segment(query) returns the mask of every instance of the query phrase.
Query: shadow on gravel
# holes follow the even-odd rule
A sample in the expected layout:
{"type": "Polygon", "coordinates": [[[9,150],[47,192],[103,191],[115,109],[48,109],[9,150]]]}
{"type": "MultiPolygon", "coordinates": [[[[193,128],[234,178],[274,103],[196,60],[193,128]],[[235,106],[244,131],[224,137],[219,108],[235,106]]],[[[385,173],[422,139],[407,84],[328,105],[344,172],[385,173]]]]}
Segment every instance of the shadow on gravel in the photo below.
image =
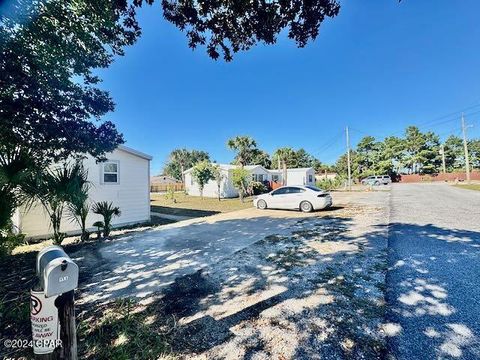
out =
{"type": "MultiPolygon", "coordinates": [[[[270,235],[255,234],[243,223],[238,221],[217,241],[233,245],[241,237],[256,237],[258,241],[226,258],[222,256],[219,244],[198,244],[192,239],[181,249],[175,246],[160,253],[152,249],[149,255],[152,259],[161,257],[167,260],[163,268],[148,260],[134,263],[137,251],[134,247],[118,254],[130,271],[118,272],[103,280],[101,261],[79,258],[82,268],[93,266],[88,277],[83,279],[83,284],[93,282],[97,279],[108,282],[110,294],[132,286],[147,292],[151,281],[162,281],[162,276],[173,271],[172,264],[188,267],[196,261],[195,253],[209,251],[215,265],[177,278],[160,292],[147,294],[142,301],[117,300],[91,304],[77,304],[79,328],[79,351],[82,359],[108,359],[117,358],[152,359],[167,353],[190,356],[204,352],[208,357],[309,359],[313,357],[358,358],[381,359],[384,355],[385,348],[380,330],[384,316],[383,292],[384,288],[386,228],[382,227],[370,233],[353,236],[348,233],[352,221],[349,217],[320,217],[300,218],[292,225],[287,225],[290,233],[274,235],[273,228],[279,229],[282,219],[255,218],[270,235]]],[[[12,302],[5,303],[2,321],[11,331],[1,334],[29,338],[28,312],[13,318],[9,312],[12,302]]],[[[196,224],[207,231],[216,225],[196,224]]],[[[2,292],[4,299],[10,295],[2,292]]]]}
{"type": "Polygon", "coordinates": [[[480,270],[480,232],[473,231],[443,228],[429,224],[419,225],[400,223],[394,223],[390,225],[389,256],[389,270],[387,274],[387,291],[386,296],[388,309],[386,330],[389,341],[390,352],[400,359],[406,358],[411,359],[421,357],[426,359],[445,358],[480,359],[480,308],[478,304],[480,293],[478,286],[480,270]]]}

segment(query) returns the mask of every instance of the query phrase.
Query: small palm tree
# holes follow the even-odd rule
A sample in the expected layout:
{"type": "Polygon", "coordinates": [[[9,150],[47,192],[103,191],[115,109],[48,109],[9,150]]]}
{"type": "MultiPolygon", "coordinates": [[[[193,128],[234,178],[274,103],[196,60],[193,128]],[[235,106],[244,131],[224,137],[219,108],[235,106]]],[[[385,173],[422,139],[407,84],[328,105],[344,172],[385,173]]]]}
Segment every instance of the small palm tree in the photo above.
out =
{"type": "Polygon", "coordinates": [[[104,223],[101,221],[97,221],[92,224],[92,226],[93,226],[97,228],[97,239],[100,239],[101,235],[101,229],[105,228],[104,227],[104,223]]]}
{"type": "Polygon", "coordinates": [[[11,219],[16,209],[22,202],[21,190],[24,184],[30,176],[35,170],[35,164],[32,156],[27,150],[18,147],[12,148],[4,145],[0,145],[0,230],[11,231],[11,219]]]}
{"type": "Polygon", "coordinates": [[[88,201],[88,193],[90,188],[90,184],[86,183],[78,192],[72,199],[68,206],[70,213],[70,220],[76,223],[80,226],[81,230],[81,241],[85,241],[89,239],[89,233],[86,229],[86,221],[88,214],[90,210],[90,204],[88,201]]]}
{"type": "Polygon", "coordinates": [[[111,221],[114,216],[120,216],[121,214],[119,207],[114,207],[112,202],[101,201],[103,202],[98,202],[93,205],[92,209],[94,213],[98,214],[103,216],[103,233],[104,237],[108,237],[110,233],[111,229],[111,221]]]}
{"type": "Polygon", "coordinates": [[[38,201],[42,205],[49,216],[53,233],[53,242],[58,245],[62,242],[66,234],[60,232],[62,218],[65,208],[74,201],[83,187],[88,183],[87,178],[88,174],[81,163],[78,161],[73,164],[65,163],[58,167],[41,171],[36,174],[29,179],[22,188],[27,200],[27,208],[29,208],[38,201]]]}

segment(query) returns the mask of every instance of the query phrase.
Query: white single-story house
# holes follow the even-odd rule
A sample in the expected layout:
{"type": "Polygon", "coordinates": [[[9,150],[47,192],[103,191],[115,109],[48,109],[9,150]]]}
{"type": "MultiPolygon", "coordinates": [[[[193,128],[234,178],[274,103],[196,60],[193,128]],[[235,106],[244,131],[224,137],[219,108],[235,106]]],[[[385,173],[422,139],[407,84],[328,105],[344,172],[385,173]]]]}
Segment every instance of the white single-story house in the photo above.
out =
{"type": "MultiPolygon", "coordinates": [[[[283,170],[269,170],[260,165],[248,165],[243,167],[250,172],[253,181],[268,183],[282,184],[283,170]]],[[[227,164],[214,164],[219,166],[223,177],[220,186],[220,198],[229,198],[238,197],[238,192],[233,185],[232,178],[233,171],[238,166],[227,164]]],[[[294,168],[292,169],[287,169],[287,185],[315,185],[315,173],[313,168],[294,168]]],[[[184,172],[185,180],[185,189],[188,195],[196,196],[200,196],[200,192],[198,184],[192,176],[193,167],[184,172]]],[[[218,197],[218,188],[215,180],[211,180],[204,186],[203,195],[206,197],[218,197]]]]}
{"type": "MultiPolygon", "coordinates": [[[[150,162],[153,157],[126,146],[120,145],[113,152],[106,154],[107,161],[97,163],[93,157],[89,156],[83,162],[85,168],[88,172],[88,180],[91,185],[89,196],[89,202],[109,201],[120,208],[121,215],[112,219],[113,226],[120,226],[143,222],[150,220],[150,162]]],[[[18,209],[13,219],[20,232],[26,234],[27,237],[44,237],[51,234],[50,222],[42,206],[38,204],[28,209],[22,208],[18,209]]],[[[79,226],[64,215],[62,219],[61,231],[71,234],[79,232],[79,226]]],[[[94,231],[92,225],[95,221],[102,220],[101,216],[90,212],[87,219],[87,226],[94,231]]]]}
{"type": "MultiPolygon", "coordinates": [[[[311,168],[293,168],[287,169],[287,180],[285,185],[293,186],[296,185],[315,185],[315,173],[314,169],[310,167],[311,168]]],[[[271,181],[283,183],[283,170],[268,170],[271,175],[271,181]]]]}

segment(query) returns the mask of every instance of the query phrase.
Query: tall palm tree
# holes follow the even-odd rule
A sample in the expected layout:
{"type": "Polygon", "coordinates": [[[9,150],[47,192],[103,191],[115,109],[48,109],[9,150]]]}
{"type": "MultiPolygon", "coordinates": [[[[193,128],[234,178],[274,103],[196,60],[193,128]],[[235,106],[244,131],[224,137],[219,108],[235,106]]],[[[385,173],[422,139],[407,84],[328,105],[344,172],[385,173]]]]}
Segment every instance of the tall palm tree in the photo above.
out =
{"type": "Polygon", "coordinates": [[[284,147],[276,150],[274,154],[274,157],[276,157],[282,165],[283,169],[282,184],[285,185],[287,184],[287,164],[290,160],[294,158],[295,154],[294,150],[292,148],[288,147],[284,147]]]}
{"type": "Polygon", "coordinates": [[[74,201],[83,187],[88,183],[87,178],[88,174],[81,162],[78,161],[73,164],[66,163],[52,169],[47,169],[31,176],[23,187],[23,193],[25,194],[28,206],[30,207],[37,202],[41,204],[49,216],[53,233],[53,239],[54,243],[60,245],[66,235],[60,231],[62,218],[65,208],[74,201]]]}
{"type": "Polygon", "coordinates": [[[238,165],[243,168],[251,160],[254,150],[256,150],[257,144],[255,140],[249,136],[237,136],[228,140],[227,145],[230,149],[236,151],[236,161],[238,165]]]}

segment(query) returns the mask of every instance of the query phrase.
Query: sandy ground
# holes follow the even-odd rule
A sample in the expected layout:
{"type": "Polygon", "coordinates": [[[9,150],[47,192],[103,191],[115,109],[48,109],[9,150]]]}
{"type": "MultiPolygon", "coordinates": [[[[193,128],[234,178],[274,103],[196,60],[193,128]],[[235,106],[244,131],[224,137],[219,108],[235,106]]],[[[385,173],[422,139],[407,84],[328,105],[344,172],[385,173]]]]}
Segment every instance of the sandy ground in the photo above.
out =
{"type": "Polygon", "coordinates": [[[179,327],[173,345],[174,352],[186,358],[267,359],[356,358],[381,358],[386,350],[382,326],[384,314],[384,286],[386,266],[386,251],[389,215],[389,192],[334,193],[334,209],[308,214],[298,212],[249,209],[197,219],[188,220],[139,233],[130,234],[102,245],[96,252],[79,251],[72,256],[80,263],[83,275],[80,291],[81,302],[106,301],[119,297],[133,296],[145,303],[159,298],[167,304],[167,312],[178,320],[179,327]]]}
{"type": "Polygon", "coordinates": [[[387,200],[389,193],[379,194],[357,194],[353,202],[329,216],[313,216],[298,219],[290,228],[290,234],[268,236],[187,279],[181,279],[184,283],[176,287],[175,296],[182,297],[182,289],[188,289],[194,284],[200,289],[198,297],[188,293],[188,302],[178,303],[180,324],[184,326],[183,341],[178,346],[186,358],[209,359],[213,358],[230,359],[288,359],[337,358],[367,359],[384,358],[386,350],[384,332],[384,283],[385,279],[388,212],[387,200]]]}
{"type": "Polygon", "coordinates": [[[70,255],[80,266],[82,276],[81,287],[82,301],[87,302],[130,296],[144,298],[169,285],[179,276],[188,274],[217,263],[222,259],[272,234],[283,235],[290,234],[299,220],[329,216],[347,216],[359,206],[351,203],[352,195],[357,203],[375,202],[374,198],[384,199],[385,193],[340,193],[334,193],[334,208],[324,211],[307,214],[296,211],[260,210],[252,208],[182,221],[161,227],[128,233],[96,246],[95,251],[88,249],[78,251],[70,255]],[[348,210],[341,208],[350,203],[348,210]]]}

